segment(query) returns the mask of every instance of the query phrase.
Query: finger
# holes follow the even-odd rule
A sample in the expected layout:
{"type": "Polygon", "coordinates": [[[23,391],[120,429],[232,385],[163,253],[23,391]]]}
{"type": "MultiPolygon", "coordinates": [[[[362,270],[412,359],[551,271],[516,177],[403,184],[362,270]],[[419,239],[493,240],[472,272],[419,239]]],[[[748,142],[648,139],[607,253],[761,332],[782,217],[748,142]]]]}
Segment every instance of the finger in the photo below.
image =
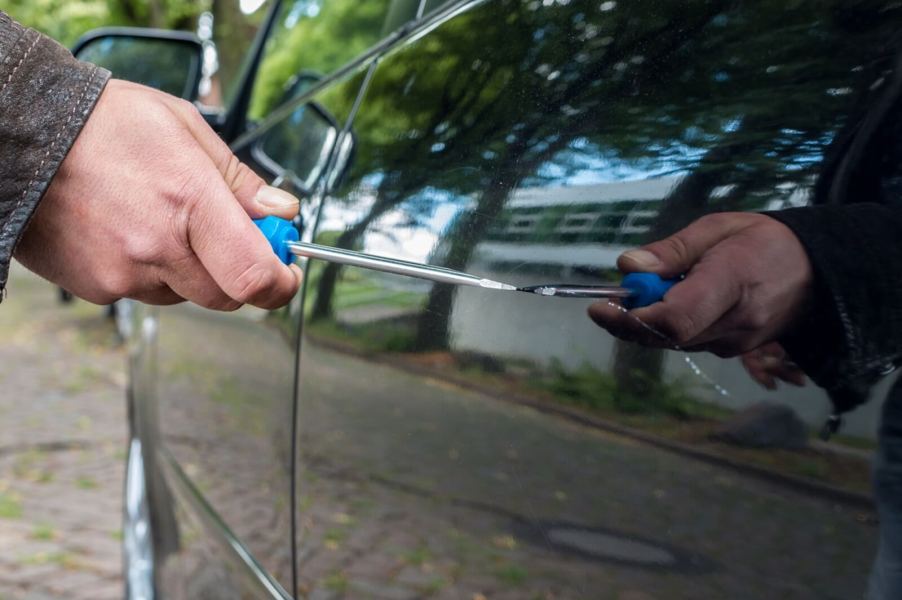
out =
{"type": "Polygon", "coordinates": [[[665,295],[661,301],[646,307],[633,310],[631,314],[667,338],[675,346],[688,348],[709,341],[700,338],[706,331],[732,309],[740,299],[739,289],[732,283],[733,277],[727,264],[715,262],[700,265],[682,281],[671,288],[665,295]]]}
{"type": "Polygon", "coordinates": [[[760,358],[759,350],[755,350],[741,355],[741,361],[744,367],[752,379],[764,387],[770,390],[775,389],[776,383],[772,377],[762,368],[760,358]]]}
{"type": "Polygon", "coordinates": [[[196,141],[211,159],[235,197],[249,215],[255,219],[270,215],[291,219],[299,213],[299,199],[283,190],[267,185],[263,179],[236,157],[225,143],[207,124],[194,105],[188,102],[179,101],[173,104],[173,109],[196,141]]]}
{"type": "Polygon", "coordinates": [[[223,291],[194,255],[173,265],[166,273],[166,284],[182,298],[188,298],[194,303],[208,309],[227,311],[235,310],[240,307],[241,303],[235,300],[223,291]]]}
{"type": "Polygon", "coordinates": [[[133,295],[132,299],[136,300],[145,304],[162,306],[166,306],[181,303],[185,301],[184,297],[178,294],[168,287],[162,287],[156,290],[133,295]]]}
{"type": "Polygon", "coordinates": [[[786,356],[786,352],[780,343],[775,341],[766,343],[759,347],[756,351],[762,356],[770,356],[782,359],[786,356]]]}
{"type": "Polygon", "coordinates": [[[597,324],[605,329],[612,335],[622,340],[641,344],[645,346],[663,348],[673,348],[672,344],[665,338],[655,334],[643,325],[632,315],[622,309],[607,302],[599,302],[590,306],[588,310],[590,318],[597,324]]]}
{"type": "Polygon", "coordinates": [[[781,380],[797,387],[803,387],[806,382],[806,377],[803,371],[794,365],[784,363],[778,367],[771,370],[772,374],[781,380]]]}
{"type": "Polygon", "coordinates": [[[767,372],[762,370],[757,370],[753,371],[749,371],[754,380],[767,389],[772,391],[777,388],[777,384],[775,378],[767,372]]]}
{"type": "Polygon", "coordinates": [[[269,243],[234,199],[224,181],[217,179],[209,183],[210,191],[193,206],[189,217],[188,228],[189,244],[216,285],[231,298],[239,303],[249,303],[262,308],[272,309],[286,304],[296,292],[300,283],[299,271],[291,269],[280,261],[273,252],[269,243]]]}
{"type": "Polygon", "coordinates": [[[619,269],[626,273],[638,271],[656,273],[664,277],[675,277],[687,272],[707,250],[747,225],[745,221],[736,219],[733,213],[721,213],[709,215],[697,220],[682,230],[664,239],[621,254],[617,263],[619,269]]]}

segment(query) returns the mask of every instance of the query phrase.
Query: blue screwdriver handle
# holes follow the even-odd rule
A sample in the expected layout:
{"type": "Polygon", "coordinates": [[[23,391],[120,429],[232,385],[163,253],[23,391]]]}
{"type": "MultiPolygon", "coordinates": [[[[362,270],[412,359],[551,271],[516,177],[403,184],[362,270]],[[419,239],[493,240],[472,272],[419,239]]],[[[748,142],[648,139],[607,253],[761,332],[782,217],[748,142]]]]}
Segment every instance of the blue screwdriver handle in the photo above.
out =
{"type": "Polygon", "coordinates": [[[676,284],[681,280],[681,278],[665,279],[654,273],[633,272],[625,275],[621,282],[621,287],[632,290],[635,294],[622,300],[623,306],[628,309],[644,307],[655,303],[663,299],[664,295],[676,284]]]}
{"type": "Polygon", "coordinates": [[[283,263],[287,265],[292,262],[293,256],[288,245],[288,242],[298,241],[299,237],[298,230],[291,221],[274,216],[268,216],[261,219],[253,220],[264,235],[271,246],[274,252],[283,263]]]}

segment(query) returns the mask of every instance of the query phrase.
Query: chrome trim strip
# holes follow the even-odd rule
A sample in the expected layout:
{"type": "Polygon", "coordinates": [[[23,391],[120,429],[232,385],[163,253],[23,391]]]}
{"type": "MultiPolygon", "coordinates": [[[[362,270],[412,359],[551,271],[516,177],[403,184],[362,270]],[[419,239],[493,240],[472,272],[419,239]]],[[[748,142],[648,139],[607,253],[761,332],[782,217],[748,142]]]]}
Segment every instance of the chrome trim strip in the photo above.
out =
{"type": "MultiPolygon", "coordinates": [[[[216,540],[221,543],[222,547],[232,552],[234,557],[247,567],[249,573],[271,597],[280,600],[293,600],[287,591],[257,562],[253,556],[244,546],[190,480],[178,464],[176,460],[164,447],[158,451],[165,477],[179,486],[190,503],[196,515],[208,526],[207,531],[212,532],[216,540]]],[[[286,539],[286,543],[292,543],[292,539],[286,539]]]]}

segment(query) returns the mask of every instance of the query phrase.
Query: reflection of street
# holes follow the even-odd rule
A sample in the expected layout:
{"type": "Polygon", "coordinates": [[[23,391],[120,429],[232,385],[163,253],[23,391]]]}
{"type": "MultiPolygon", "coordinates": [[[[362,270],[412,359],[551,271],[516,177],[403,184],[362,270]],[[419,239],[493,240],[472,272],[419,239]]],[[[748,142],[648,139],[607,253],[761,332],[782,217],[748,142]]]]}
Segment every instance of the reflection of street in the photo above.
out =
{"type": "Polygon", "coordinates": [[[195,598],[202,592],[218,599],[243,585],[242,577],[218,571],[231,554],[215,546],[221,524],[201,521],[187,509],[203,513],[191,500],[188,486],[195,488],[252,555],[287,590],[291,590],[290,501],[292,388],[295,362],[285,320],[286,310],[265,313],[249,306],[232,313],[217,313],[187,305],[159,310],[156,383],[156,406],[165,463],[174,462],[177,466],[165,470],[172,495],[178,539],[177,548],[163,560],[163,575],[171,574],[164,590],[167,597],[195,598]],[[176,589],[186,581],[192,582],[190,591],[176,589]],[[178,468],[183,476],[174,476],[178,468]]]}
{"type": "Polygon", "coordinates": [[[527,598],[848,598],[861,594],[874,543],[875,529],[850,510],[665,452],[422,377],[307,344],[302,369],[307,384],[300,408],[302,468],[298,493],[302,528],[300,552],[303,589],[355,590],[348,597],[527,598]]]}

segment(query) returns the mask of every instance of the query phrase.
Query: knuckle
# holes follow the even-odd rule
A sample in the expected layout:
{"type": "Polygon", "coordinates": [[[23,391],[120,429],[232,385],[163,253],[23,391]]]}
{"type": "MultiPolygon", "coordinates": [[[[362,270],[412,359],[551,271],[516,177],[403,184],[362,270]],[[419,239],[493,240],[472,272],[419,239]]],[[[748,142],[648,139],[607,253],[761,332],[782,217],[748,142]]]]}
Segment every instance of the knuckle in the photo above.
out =
{"type": "Polygon", "coordinates": [[[251,302],[263,295],[269,292],[276,286],[278,279],[277,275],[275,271],[258,263],[255,263],[246,268],[236,277],[234,286],[235,292],[231,295],[234,300],[240,303],[244,303],[251,302]]]}
{"type": "Polygon", "coordinates": [[[134,231],[123,237],[120,246],[123,258],[130,263],[141,264],[156,263],[162,249],[159,241],[154,239],[144,231],[134,231]]]}
{"type": "Polygon", "coordinates": [[[119,269],[107,269],[101,277],[98,296],[103,297],[109,302],[120,298],[134,296],[138,291],[134,281],[134,278],[124,271],[119,269]]]}
{"type": "Polygon", "coordinates": [[[225,165],[222,166],[221,171],[223,174],[223,178],[231,190],[238,190],[248,178],[251,173],[250,169],[243,163],[232,153],[228,153],[225,165]]]}
{"type": "Polygon", "coordinates": [[[201,116],[195,105],[190,101],[180,98],[173,98],[173,107],[183,117],[193,120],[201,116]]]}
{"type": "Polygon", "coordinates": [[[683,346],[692,340],[697,334],[696,329],[696,325],[691,315],[682,312],[678,313],[673,312],[665,316],[660,325],[660,328],[665,335],[678,345],[683,346]]]}
{"type": "Polygon", "coordinates": [[[232,312],[243,306],[243,303],[234,300],[222,294],[217,294],[216,296],[205,299],[199,303],[202,307],[213,310],[225,312],[232,312]]]}
{"type": "Polygon", "coordinates": [[[681,262],[687,260],[690,256],[689,248],[687,244],[680,234],[676,234],[661,241],[667,251],[670,255],[674,256],[676,260],[681,262]]]}
{"type": "Polygon", "coordinates": [[[770,317],[765,311],[760,308],[754,308],[747,312],[744,319],[745,328],[755,331],[761,330],[767,327],[770,323],[770,317]]]}
{"type": "Polygon", "coordinates": [[[757,332],[769,326],[771,322],[771,315],[764,305],[749,298],[750,294],[746,291],[741,291],[738,295],[740,300],[737,312],[736,324],[738,329],[749,332],[757,332]]]}
{"type": "Polygon", "coordinates": [[[703,216],[698,219],[697,223],[711,229],[719,229],[724,227],[734,218],[732,213],[716,212],[718,213],[711,213],[703,216]]]}

